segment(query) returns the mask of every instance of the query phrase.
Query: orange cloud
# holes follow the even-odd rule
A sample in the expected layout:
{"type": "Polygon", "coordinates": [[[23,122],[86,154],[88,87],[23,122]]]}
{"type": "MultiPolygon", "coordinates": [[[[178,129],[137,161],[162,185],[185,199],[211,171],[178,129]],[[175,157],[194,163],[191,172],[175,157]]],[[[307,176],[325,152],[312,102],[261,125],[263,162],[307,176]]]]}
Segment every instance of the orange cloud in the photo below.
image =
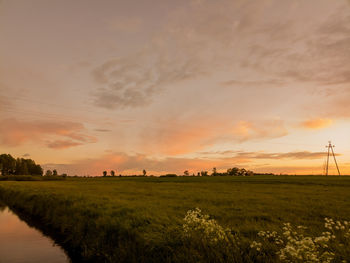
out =
{"type": "MultiPolygon", "coordinates": [[[[181,174],[186,170],[190,171],[190,173],[196,173],[203,170],[210,170],[214,167],[222,167],[227,168],[232,166],[232,159],[213,159],[191,158],[178,158],[174,157],[160,158],[153,158],[142,154],[130,155],[123,153],[110,153],[100,157],[78,160],[70,164],[48,164],[44,165],[44,169],[57,169],[61,172],[67,173],[71,175],[77,174],[78,175],[101,175],[104,170],[109,171],[114,169],[117,173],[130,174],[142,174],[142,170],[145,169],[150,174],[158,175],[168,173],[174,173],[181,174]]],[[[235,163],[239,163],[239,161],[235,159],[235,163]]]]}
{"type": "Polygon", "coordinates": [[[285,136],[289,133],[284,126],[283,121],[279,120],[268,120],[266,121],[256,121],[258,122],[241,121],[236,124],[233,129],[233,133],[239,141],[245,141],[254,139],[275,138],[285,136]]]}
{"type": "Polygon", "coordinates": [[[171,155],[175,155],[187,153],[197,150],[201,149],[210,144],[209,140],[213,139],[217,134],[221,130],[220,125],[213,124],[212,128],[203,122],[197,122],[189,124],[171,123],[166,127],[162,127],[153,131],[148,131],[142,138],[142,143],[144,143],[144,150],[150,150],[154,152],[159,152],[165,154],[171,155]]]}
{"type": "Polygon", "coordinates": [[[240,121],[234,124],[226,120],[217,120],[213,118],[204,120],[200,119],[183,121],[173,121],[163,124],[163,126],[149,130],[145,130],[141,138],[142,150],[145,152],[160,153],[170,155],[176,155],[194,152],[205,148],[219,142],[230,141],[243,142],[249,140],[259,140],[269,138],[275,138],[284,136],[288,134],[282,121],[278,120],[270,120],[253,122],[245,121],[240,121]]]}
{"type": "Polygon", "coordinates": [[[0,144],[12,147],[15,147],[29,142],[33,142],[46,145],[47,147],[55,149],[62,149],[89,143],[97,142],[97,138],[84,134],[85,130],[84,126],[80,123],[72,122],[37,121],[19,121],[15,119],[5,119],[1,120],[0,131],[0,144]]]}
{"type": "MultiPolygon", "coordinates": [[[[250,152],[230,151],[216,151],[212,152],[202,152],[198,153],[201,154],[205,156],[234,156],[229,158],[250,160],[257,159],[274,159],[278,160],[283,159],[297,159],[302,160],[309,159],[307,160],[317,159],[321,159],[325,157],[326,156],[326,152],[314,152],[306,151],[292,152],[278,153],[256,152],[250,152]]],[[[336,156],[340,156],[342,154],[335,154],[336,156]]]]}
{"type": "Polygon", "coordinates": [[[302,159],[300,160],[309,159],[321,159],[325,157],[326,153],[324,152],[315,152],[303,151],[301,152],[293,152],[281,153],[277,153],[249,152],[243,152],[237,153],[236,157],[244,157],[252,159],[288,159],[286,158],[293,159],[302,159]]]}
{"type": "MultiPolygon", "coordinates": [[[[48,164],[44,165],[44,169],[57,169],[62,173],[66,173],[70,175],[84,175],[97,176],[101,175],[104,170],[108,171],[113,170],[118,174],[123,174],[127,175],[134,174],[142,174],[142,170],[146,169],[147,173],[157,175],[168,173],[182,174],[186,169],[191,173],[196,173],[203,170],[211,171],[214,166],[220,171],[224,171],[231,167],[243,167],[258,172],[265,172],[299,174],[322,174],[322,169],[321,165],[317,166],[305,164],[303,165],[283,166],[279,163],[271,164],[259,164],[255,159],[283,159],[287,158],[296,159],[316,159],[324,157],[324,153],[316,152],[300,152],[278,153],[266,153],[242,152],[231,157],[195,158],[179,158],[175,157],[159,158],[150,157],[143,154],[129,155],[125,153],[120,153],[114,152],[99,157],[77,160],[70,164],[48,164]]],[[[350,172],[348,164],[342,164],[342,174],[350,172]]]]}
{"type": "Polygon", "coordinates": [[[82,145],[84,143],[79,142],[75,142],[71,140],[54,140],[56,141],[49,142],[47,143],[47,147],[54,149],[64,149],[76,146],[82,145]]]}
{"type": "Polygon", "coordinates": [[[329,119],[311,119],[313,120],[308,120],[301,123],[301,126],[308,129],[320,129],[328,127],[332,125],[333,124],[333,120],[329,119]]]}

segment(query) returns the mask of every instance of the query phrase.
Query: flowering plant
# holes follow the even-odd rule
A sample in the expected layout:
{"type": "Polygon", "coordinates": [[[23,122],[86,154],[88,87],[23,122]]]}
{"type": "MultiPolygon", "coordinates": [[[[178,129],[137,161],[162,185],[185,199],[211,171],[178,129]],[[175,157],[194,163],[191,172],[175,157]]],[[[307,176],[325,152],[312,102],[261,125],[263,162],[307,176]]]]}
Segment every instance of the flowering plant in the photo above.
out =
{"type": "Polygon", "coordinates": [[[285,262],[322,262],[324,263],[333,262],[337,256],[337,261],[342,259],[342,262],[347,262],[344,257],[335,253],[338,247],[348,247],[350,239],[350,232],[349,223],[346,221],[342,222],[338,221],[335,222],[333,219],[325,218],[325,225],[326,230],[321,235],[316,237],[306,236],[305,231],[306,233],[307,228],[303,226],[294,227],[289,223],[285,223],[280,234],[275,231],[272,232],[268,231],[261,231],[257,234],[261,242],[253,241],[250,246],[259,253],[262,253],[263,247],[263,243],[268,242],[274,243],[279,250],[275,252],[279,257],[280,261],[285,262]]]}
{"type": "Polygon", "coordinates": [[[188,211],[184,219],[183,229],[184,237],[191,238],[195,237],[208,242],[209,244],[214,245],[220,242],[228,242],[234,240],[234,236],[232,234],[230,229],[225,229],[216,222],[216,220],[209,218],[209,215],[203,215],[200,209],[196,207],[196,209],[188,211]]]}

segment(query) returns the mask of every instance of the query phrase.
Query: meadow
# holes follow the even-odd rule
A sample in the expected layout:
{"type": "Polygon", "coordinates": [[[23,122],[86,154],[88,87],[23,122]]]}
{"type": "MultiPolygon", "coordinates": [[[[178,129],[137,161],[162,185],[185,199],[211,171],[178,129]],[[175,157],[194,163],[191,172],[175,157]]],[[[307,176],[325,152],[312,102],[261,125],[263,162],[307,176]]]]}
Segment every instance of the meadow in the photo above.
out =
{"type": "Polygon", "coordinates": [[[272,253],[258,253],[249,246],[257,237],[258,232],[262,230],[281,231],[284,223],[288,222],[296,226],[301,225],[307,227],[309,233],[317,235],[323,231],[325,217],[337,220],[350,220],[350,177],[292,176],[266,176],[234,177],[177,177],[169,178],[143,177],[69,178],[59,181],[0,181],[0,199],[17,212],[39,223],[37,227],[49,234],[67,250],[73,261],[86,262],[268,262],[279,262],[278,257],[272,253]],[[224,228],[229,228],[231,233],[239,238],[238,249],[227,250],[223,241],[211,246],[201,240],[191,240],[184,238],[183,231],[184,218],[187,212],[199,207],[204,214],[208,215],[224,228]]]}

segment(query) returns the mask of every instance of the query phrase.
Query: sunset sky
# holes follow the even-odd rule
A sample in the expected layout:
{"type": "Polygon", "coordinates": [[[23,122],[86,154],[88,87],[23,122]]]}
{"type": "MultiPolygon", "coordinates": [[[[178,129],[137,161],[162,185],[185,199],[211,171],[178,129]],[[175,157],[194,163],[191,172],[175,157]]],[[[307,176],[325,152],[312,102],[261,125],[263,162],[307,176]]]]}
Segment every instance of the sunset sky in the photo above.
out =
{"type": "Polygon", "coordinates": [[[117,174],[140,174],[143,168],[150,174],[196,172],[216,168],[220,171],[236,166],[259,172],[310,174],[322,173],[327,141],[334,143],[341,172],[350,174],[350,0],[255,0],[74,0],[0,0],[0,153],[9,153],[16,157],[32,158],[46,168],[55,168],[70,175],[102,175],[102,171],[114,169],[117,174]]]}

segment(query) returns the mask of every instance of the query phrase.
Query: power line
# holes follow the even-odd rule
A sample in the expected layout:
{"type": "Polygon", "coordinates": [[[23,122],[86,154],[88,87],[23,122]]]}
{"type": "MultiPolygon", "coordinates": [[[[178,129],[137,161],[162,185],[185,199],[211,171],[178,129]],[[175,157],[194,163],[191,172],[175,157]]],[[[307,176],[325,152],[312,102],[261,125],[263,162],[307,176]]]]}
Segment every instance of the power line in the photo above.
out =
{"type": "Polygon", "coordinates": [[[332,145],[331,141],[327,142],[330,143],[325,147],[329,150],[327,150],[327,154],[326,171],[326,176],[328,176],[329,166],[329,160],[330,154],[332,154],[338,173],[339,177],[341,175],[340,172],[336,159],[335,155],[334,150],[335,145],[332,145]]]}

